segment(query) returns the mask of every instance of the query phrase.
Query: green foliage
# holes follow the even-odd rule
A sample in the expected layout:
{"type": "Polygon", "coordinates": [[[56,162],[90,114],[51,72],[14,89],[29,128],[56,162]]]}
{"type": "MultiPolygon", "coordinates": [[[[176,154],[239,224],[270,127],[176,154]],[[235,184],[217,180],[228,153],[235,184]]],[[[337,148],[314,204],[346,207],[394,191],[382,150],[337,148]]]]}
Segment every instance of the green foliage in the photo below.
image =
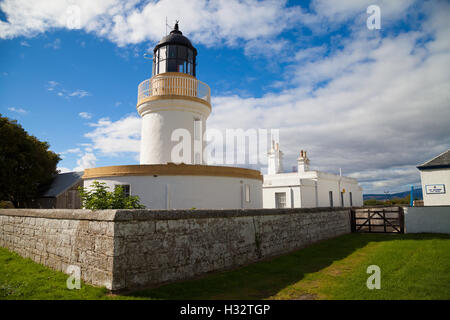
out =
{"type": "Polygon", "coordinates": [[[84,208],[93,210],[110,209],[143,209],[146,207],[139,203],[139,196],[125,196],[122,186],[116,186],[113,192],[108,191],[109,187],[107,187],[105,183],[101,183],[97,181],[94,181],[90,190],[82,187],[78,188],[82,201],[84,208]]]}
{"type": "Polygon", "coordinates": [[[49,150],[49,143],[40,141],[35,137],[30,135],[14,120],[4,117],[0,115],[0,200],[11,201],[15,207],[25,207],[28,201],[36,197],[52,180],[53,176],[57,173],[56,166],[60,159],[57,154],[49,150]]]}
{"type": "Polygon", "coordinates": [[[364,206],[381,206],[400,205],[409,205],[410,203],[410,195],[408,195],[403,198],[401,198],[395,197],[389,200],[382,200],[370,199],[364,200],[364,206]]]}
{"type": "Polygon", "coordinates": [[[376,206],[387,205],[387,203],[386,201],[382,201],[374,199],[366,199],[368,200],[364,200],[364,206],[376,206]]]}

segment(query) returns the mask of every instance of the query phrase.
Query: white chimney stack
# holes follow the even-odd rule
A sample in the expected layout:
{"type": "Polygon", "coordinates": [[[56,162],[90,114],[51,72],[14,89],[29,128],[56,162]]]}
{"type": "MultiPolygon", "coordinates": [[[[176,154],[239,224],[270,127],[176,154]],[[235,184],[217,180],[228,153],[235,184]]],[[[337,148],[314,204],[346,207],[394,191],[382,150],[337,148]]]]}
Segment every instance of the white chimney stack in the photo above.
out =
{"type": "Polygon", "coordinates": [[[304,172],[309,171],[309,160],[307,157],[306,151],[302,150],[301,149],[299,158],[297,159],[298,163],[298,172],[304,172]]]}
{"type": "Polygon", "coordinates": [[[283,154],[279,148],[279,144],[272,140],[272,147],[269,153],[268,154],[268,174],[273,174],[282,173],[283,171],[282,160],[283,154]]]}

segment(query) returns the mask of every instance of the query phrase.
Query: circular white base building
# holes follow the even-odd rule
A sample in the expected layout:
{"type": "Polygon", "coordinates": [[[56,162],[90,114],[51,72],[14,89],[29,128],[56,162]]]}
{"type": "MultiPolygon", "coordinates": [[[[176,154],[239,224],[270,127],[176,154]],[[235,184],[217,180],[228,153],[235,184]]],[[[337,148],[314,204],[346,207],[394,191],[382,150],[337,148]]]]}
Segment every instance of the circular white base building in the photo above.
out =
{"type": "Polygon", "coordinates": [[[101,167],[90,169],[86,169],[83,178],[85,187],[89,188],[93,181],[104,182],[112,190],[120,184],[127,193],[139,196],[141,204],[153,209],[187,209],[191,208],[204,209],[262,208],[262,176],[259,171],[249,169],[230,167],[199,165],[169,164],[162,165],[130,165],[101,167]]]}

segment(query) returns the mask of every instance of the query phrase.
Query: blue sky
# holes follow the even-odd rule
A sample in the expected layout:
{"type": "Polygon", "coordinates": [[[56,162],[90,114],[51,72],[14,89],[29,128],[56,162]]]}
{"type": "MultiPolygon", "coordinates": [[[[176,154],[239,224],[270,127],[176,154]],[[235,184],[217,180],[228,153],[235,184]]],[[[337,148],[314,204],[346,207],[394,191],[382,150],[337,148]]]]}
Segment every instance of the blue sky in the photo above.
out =
{"type": "Polygon", "coordinates": [[[176,18],[180,20],[180,28],[198,50],[197,78],[211,86],[213,112],[208,121],[208,128],[279,128],[281,148],[285,155],[285,170],[295,165],[299,149],[308,149],[312,168],[337,173],[341,167],[344,174],[358,178],[366,193],[407,190],[409,185],[420,185],[420,176],[415,166],[450,148],[450,78],[449,73],[450,51],[449,1],[338,1],[322,0],[285,2],[281,1],[126,1],[108,0],[90,1],[26,1],[2,0],[0,6],[0,113],[18,121],[31,134],[50,143],[51,149],[64,157],[58,166],[64,171],[105,165],[138,163],[140,121],[135,108],[138,84],[151,76],[151,62],[142,58],[165,34],[165,17],[172,25],[176,18]],[[368,30],[366,8],[374,3],[381,9],[381,30],[368,30]],[[79,20],[73,24],[74,11],[79,20]]]}

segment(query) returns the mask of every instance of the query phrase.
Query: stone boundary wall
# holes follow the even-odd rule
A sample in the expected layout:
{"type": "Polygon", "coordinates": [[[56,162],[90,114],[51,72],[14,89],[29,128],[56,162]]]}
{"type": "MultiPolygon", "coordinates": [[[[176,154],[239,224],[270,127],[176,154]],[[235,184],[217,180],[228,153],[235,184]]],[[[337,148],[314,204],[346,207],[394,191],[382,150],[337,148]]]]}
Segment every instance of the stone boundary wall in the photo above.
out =
{"type": "Polygon", "coordinates": [[[330,238],[350,232],[350,210],[345,208],[316,208],[312,209],[249,209],[227,210],[106,210],[94,212],[87,210],[0,209],[0,246],[5,247],[46,266],[65,272],[68,265],[80,266],[82,279],[88,283],[105,287],[113,291],[155,285],[172,281],[187,279],[209,272],[233,268],[273,256],[289,252],[321,240],[330,238]]]}
{"type": "Polygon", "coordinates": [[[0,209],[0,245],[18,253],[24,257],[47,266],[55,270],[66,272],[68,265],[76,265],[80,267],[82,279],[88,283],[112,289],[114,246],[114,225],[113,218],[116,212],[108,210],[103,212],[93,213],[89,210],[37,209],[0,209]]]}

